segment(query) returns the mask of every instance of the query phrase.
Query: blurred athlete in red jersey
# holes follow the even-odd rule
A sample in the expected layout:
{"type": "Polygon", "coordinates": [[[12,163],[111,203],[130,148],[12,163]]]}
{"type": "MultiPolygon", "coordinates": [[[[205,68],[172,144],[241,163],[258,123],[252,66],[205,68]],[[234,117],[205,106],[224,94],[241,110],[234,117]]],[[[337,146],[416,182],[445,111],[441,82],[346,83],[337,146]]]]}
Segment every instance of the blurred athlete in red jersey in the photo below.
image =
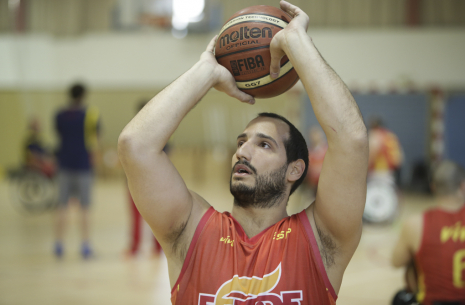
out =
{"type": "Polygon", "coordinates": [[[402,150],[397,136],[391,131],[384,127],[382,120],[378,117],[371,118],[369,133],[369,167],[367,191],[367,201],[365,207],[364,220],[373,223],[389,223],[397,216],[398,212],[399,199],[397,186],[399,176],[398,175],[403,158],[402,150]]]}
{"type": "MultiPolygon", "coordinates": [[[[309,17],[297,7],[281,0],[281,8],[293,17],[292,21],[274,36],[270,44],[272,78],[279,76],[281,59],[286,54],[296,70],[311,100],[314,112],[328,139],[328,149],[320,176],[317,196],[314,202],[298,214],[288,216],[286,210],[289,197],[302,182],[306,174],[308,163],[308,148],[302,135],[286,118],[270,113],[263,113],[249,123],[237,139],[237,149],[233,156],[230,188],[234,201],[232,212],[219,213],[201,196],[189,190],[163,150],[165,144],[187,114],[212,87],[244,102],[254,104],[254,99],[238,89],[230,71],[218,64],[213,54],[215,37],[210,43],[198,62],[150,101],[125,128],[119,137],[118,150],[135,204],[152,229],[166,254],[172,292],[172,304],[334,304],[341,285],[343,274],[360,240],[366,191],[366,180],[368,165],[368,150],[367,131],[357,105],[346,86],[321,56],[307,33],[309,17]]],[[[264,22],[285,26],[276,19],[266,18],[264,22]]]]}
{"type": "Polygon", "coordinates": [[[394,173],[400,166],[403,160],[403,155],[401,146],[397,137],[394,133],[386,128],[380,118],[376,117],[371,120],[369,132],[369,179],[376,178],[385,180],[394,183],[394,173]]]}
{"type": "Polygon", "coordinates": [[[323,132],[318,126],[314,126],[309,129],[309,138],[310,142],[309,153],[309,165],[306,179],[307,184],[315,196],[318,183],[322,168],[325,155],[328,148],[328,146],[323,132]]]}
{"type": "Polygon", "coordinates": [[[436,197],[437,206],[421,214],[414,215],[407,219],[403,225],[400,238],[394,250],[392,262],[395,267],[406,267],[413,261],[417,275],[416,283],[417,289],[413,288],[418,302],[424,305],[465,305],[465,171],[458,165],[449,161],[443,161],[435,168],[432,179],[432,187],[436,197]]]}

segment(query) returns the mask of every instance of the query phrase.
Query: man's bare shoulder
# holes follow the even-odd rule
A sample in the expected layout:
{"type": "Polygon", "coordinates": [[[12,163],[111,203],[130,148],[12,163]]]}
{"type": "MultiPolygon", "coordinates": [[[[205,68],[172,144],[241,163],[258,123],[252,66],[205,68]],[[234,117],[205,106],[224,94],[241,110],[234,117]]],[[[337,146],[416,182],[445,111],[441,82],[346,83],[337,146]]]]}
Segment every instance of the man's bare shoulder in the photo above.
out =
{"type": "Polygon", "coordinates": [[[423,227],[423,213],[418,213],[409,216],[404,221],[402,226],[402,230],[401,234],[404,234],[409,246],[410,250],[416,253],[419,249],[421,242],[423,227]]]}
{"type": "Polygon", "coordinates": [[[421,231],[423,224],[423,213],[418,213],[411,215],[406,218],[403,224],[404,228],[408,230],[413,232],[414,231],[420,230],[421,231]]]}
{"type": "Polygon", "coordinates": [[[189,191],[193,199],[194,205],[193,209],[198,209],[200,212],[203,211],[202,216],[211,206],[204,198],[197,193],[189,189],[189,191]]]}

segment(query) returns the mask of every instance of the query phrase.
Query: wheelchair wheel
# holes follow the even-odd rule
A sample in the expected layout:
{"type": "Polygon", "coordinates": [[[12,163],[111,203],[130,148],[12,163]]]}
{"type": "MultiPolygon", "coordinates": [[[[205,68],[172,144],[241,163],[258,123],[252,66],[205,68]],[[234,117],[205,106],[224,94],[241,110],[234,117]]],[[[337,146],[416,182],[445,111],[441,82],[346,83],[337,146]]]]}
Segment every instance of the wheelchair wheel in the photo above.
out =
{"type": "Polygon", "coordinates": [[[371,223],[389,223],[394,219],[398,211],[398,198],[396,188],[393,183],[391,183],[381,180],[374,179],[374,180],[368,182],[367,189],[367,194],[365,208],[363,216],[363,219],[371,223]]]}
{"type": "Polygon", "coordinates": [[[57,197],[58,193],[56,184],[54,180],[49,178],[40,172],[29,170],[24,170],[13,179],[10,182],[10,189],[13,205],[22,212],[26,212],[32,214],[44,212],[54,208],[57,203],[57,197]]]}

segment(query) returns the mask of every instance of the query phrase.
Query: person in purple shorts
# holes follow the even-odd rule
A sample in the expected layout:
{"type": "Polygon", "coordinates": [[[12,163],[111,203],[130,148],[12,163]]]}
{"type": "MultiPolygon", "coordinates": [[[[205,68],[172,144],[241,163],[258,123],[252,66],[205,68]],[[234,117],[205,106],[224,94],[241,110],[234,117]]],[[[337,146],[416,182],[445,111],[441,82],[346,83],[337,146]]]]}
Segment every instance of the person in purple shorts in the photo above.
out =
{"type": "Polygon", "coordinates": [[[59,197],[59,205],[57,211],[57,218],[55,230],[55,244],[54,253],[59,258],[64,255],[63,239],[66,223],[67,209],[69,201],[73,199],[77,200],[81,207],[81,225],[82,237],[81,254],[83,258],[88,258],[92,256],[92,251],[89,242],[89,209],[91,201],[91,193],[93,181],[94,154],[97,147],[99,130],[100,130],[100,118],[98,110],[93,107],[84,106],[84,100],[86,93],[86,88],[81,84],[75,84],[69,90],[69,102],[68,106],[57,113],[55,119],[55,125],[59,138],[59,148],[57,154],[58,165],[59,197]]]}

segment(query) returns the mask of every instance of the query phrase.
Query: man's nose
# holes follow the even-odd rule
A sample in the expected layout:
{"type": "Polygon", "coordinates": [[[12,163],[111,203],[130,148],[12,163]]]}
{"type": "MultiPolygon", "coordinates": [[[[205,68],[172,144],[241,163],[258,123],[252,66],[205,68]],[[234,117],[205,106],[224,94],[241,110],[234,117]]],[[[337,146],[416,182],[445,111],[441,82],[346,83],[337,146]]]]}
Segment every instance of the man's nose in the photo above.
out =
{"type": "Polygon", "coordinates": [[[243,158],[247,160],[247,161],[251,161],[252,152],[252,148],[249,142],[244,142],[241,146],[237,148],[236,152],[236,156],[237,160],[241,160],[243,158]]]}

